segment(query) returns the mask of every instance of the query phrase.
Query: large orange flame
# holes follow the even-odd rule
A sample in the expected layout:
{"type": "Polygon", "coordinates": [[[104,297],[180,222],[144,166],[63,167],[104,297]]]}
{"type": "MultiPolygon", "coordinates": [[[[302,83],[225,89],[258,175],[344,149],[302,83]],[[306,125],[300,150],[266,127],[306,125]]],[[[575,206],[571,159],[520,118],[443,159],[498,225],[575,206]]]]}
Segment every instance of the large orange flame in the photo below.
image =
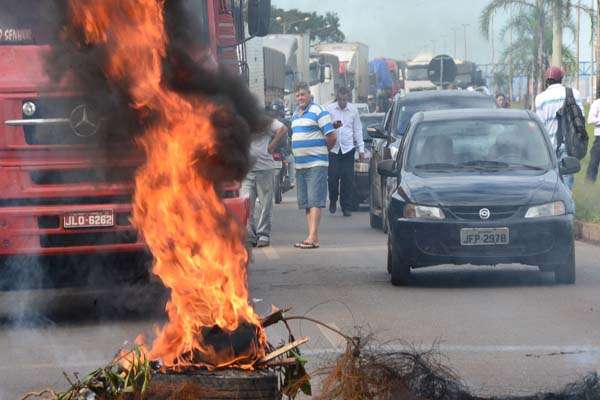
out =
{"type": "Polygon", "coordinates": [[[86,42],[80,45],[101,45],[108,53],[108,64],[103,68],[109,81],[127,87],[135,108],[143,115],[150,113],[154,116],[149,127],[139,140],[148,158],[136,175],[133,222],[141,232],[155,259],[154,271],[171,291],[171,298],[167,305],[169,321],[159,330],[149,353],[150,359],[160,359],[165,367],[176,369],[201,366],[212,368],[227,366],[251,368],[254,362],[264,355],[266,339],[258,317],[248,302],[246,267],[248,255],[242,241],[243,229],[228,213],[212,182],[207,177],[210,166],[205,160],[216,154],[216,132],[210,118],[217,106],[200,97],[185,97],[165,87],[161,81],[163,60],[166,52],[167,40],[163,18],[163,0],[70,0],[70,23],[83,31],[86,42]],[[242,351],[227,344],[233,334],[249,327],[253,337],[242,351]],[[218,346],[206,338],[216,331],[223,336],[218,346]]]}

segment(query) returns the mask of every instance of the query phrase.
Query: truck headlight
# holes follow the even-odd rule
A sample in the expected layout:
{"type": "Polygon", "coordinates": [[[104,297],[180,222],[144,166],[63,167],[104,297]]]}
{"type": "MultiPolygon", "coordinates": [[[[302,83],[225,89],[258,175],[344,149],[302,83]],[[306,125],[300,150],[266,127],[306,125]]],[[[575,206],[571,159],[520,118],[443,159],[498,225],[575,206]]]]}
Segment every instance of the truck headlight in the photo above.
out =
{"type": "Polygon", "coordinates": [[[34,115],[36,111],[36,107],[35,103],[30,101],[25,101],[27,102],[24,102],[22,107],[22,111],[25,116],[30,117],[34,115]]]}
{"type": "Polygon", "coordinates": [[[445,215],[442,209],[438,207],[426,206],[411,204],[407,204],[404,209],[403,217],[409,219],[423,219],[440,220],[445,219],[445,215]]]}
{"type": "Polygon", "coordinates": [[[535,218],[564,215],[566,211],[565,208],[565,204],[561,201],[557,201],[551,203],[530,207],[526,213],[524,218],[535,218]]]}

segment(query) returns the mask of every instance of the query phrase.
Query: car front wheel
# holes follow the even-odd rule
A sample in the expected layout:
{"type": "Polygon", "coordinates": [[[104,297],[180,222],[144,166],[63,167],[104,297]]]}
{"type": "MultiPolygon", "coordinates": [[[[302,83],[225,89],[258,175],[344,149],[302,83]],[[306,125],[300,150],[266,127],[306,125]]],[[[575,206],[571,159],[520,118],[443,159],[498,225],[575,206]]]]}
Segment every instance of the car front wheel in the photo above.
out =
{"type": "Polygon", "coordinates": [[[388,246],[387,265],[388,271],[391,275],[391,281],[392,285],[397,286],[406,286],[410,284],[411,280],[411,272],[410,267],[402,258],[394,248],[391,239],[388,235],[388,246]]]}
{"type": "Polygon", "coordinates": [[[576,279],[575,266],[575,253],[574,244],[571,245],[570,253],[567,258],[567,261],[563,264],[559,265],[554,268],[555,282],[562,285],[574,284],[576,279]]]}

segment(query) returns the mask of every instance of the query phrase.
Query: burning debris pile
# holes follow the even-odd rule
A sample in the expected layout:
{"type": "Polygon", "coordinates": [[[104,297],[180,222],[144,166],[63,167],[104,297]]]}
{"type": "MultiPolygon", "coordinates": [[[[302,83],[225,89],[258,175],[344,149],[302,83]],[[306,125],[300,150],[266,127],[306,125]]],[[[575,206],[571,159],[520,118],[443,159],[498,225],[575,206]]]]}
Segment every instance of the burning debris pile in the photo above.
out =
{"type": "MultiPolygon", "coordinates": [[[[148,348],[140,347],[150,360],[160,360],[163,370],[180,371],[190,368],[216,369],[229,366],[248,370],[265,355],[266,339],[260,320],[248,302],[246,267],[248,256],[243,243],[243,228],[227,211],[218,193],[222,182],[242,179],[249,167],[248,148],[252,132],[259,132],[262,127],[257,106],[249,100],[251,96],[232,83],[227,90],[207,81],[216,80],[232,81],[227,77],[219,75],[217,67],[201,56],[202,49],[184,49],[178,42],[182,32],[174,35],[172,46],[167,26],[180,26],[164,18],[176,19],[177,1],[168,2],[153,0],[119,1],[68,0],[66,10],[67,17],[62,34],[65,43],[55,51],[69,55],[66,59],[77,60],[76,67],[69,70],[81,90],[96,103],[103,101],[94,97],[91,85],[103,86],[103,93],[110,93],[105,109],[125,104],[126,110],[113,115],[132,119],[124,123],[118,120],[106,122],[135,134],[135,140],[144,151],[146,162],[137,171],[135,183],[133,222],[143,236],[154,258],[153,271],[170,291],[171,296],[167,305],[168,323],[156,332],[156,339],[148,348]],[[164,7],[172,3],[173,13],[167,14],[164,7]]],[[[60,57],[56,54],[49,57],[51,70],[55,70],[60,57]]]]}

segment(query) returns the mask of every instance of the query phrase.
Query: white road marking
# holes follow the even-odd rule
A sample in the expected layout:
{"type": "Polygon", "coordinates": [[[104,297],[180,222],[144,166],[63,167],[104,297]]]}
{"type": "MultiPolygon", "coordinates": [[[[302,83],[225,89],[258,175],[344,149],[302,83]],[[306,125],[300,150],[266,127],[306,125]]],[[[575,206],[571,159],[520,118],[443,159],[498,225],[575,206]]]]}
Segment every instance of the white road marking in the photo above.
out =
{"type": "Polygon", "coordinates": [[[275,260],[280,259],[280,257],[276,249],[271,246],[266,247],[262,248],[261,249],[262,253],[269,259],[271,260],[275,260]]]}
{"type": "MultiPolygon", "coordinates": [[[[329,342],[334,348],[339,350],[344,349],[345,345],[345,340],[337,334],[326,328],[318,324],[317,326],[323,335],[329,342]]],[[[327,326],[328,325],[337,330],[340,331],[336,324],[331,322],[327,322],[327,326]]]]}
{"type": "MultiPolygon", "coordinates": [[[[563,353],[567,356],[571,353],[600,353],[600,346],[574,345],[478,345],[455,345],[439,344],[435,346],[388,345],[379,348],[383,350],[394,351],[424,351],[433,350],[440,354],[449,353],[523,353],[527,354],[554,353],[563,353]]],[[[333,348],[322,348],[320,349],[311,349],[303,351],[303,354],[310,355],[316,355],[337,353],[340,351],[333,348]]]]}
{"type": "MultiPolygon", "coordinates": [[[[448,345],[440,344],[433,349],[440,354],[451,353],[518,353],[542,355],[550,353],[567,353],[563,356],[573,355],[571,353],[600,353],[600,346],[574,345],[466,345],[448,345]]],[[[0,365],[0,371],[20,369],[47,369],[51,368],[70,369],[96,368],[107,364],[110,359],[103,360],[87,360],[83,362],[57,363],[48,362],[44,363],[37,363],[14,365],[8,364],[4,365],[0,365]]],[[[343,347],[336,348],[324,348],[306,349],[302,350],[302,355],[313,356],[318,356],[330,354],[340,354],[343,347]]],[[[426,351],[431,350],[431,346],[388,345],[381,348],[390,351],[426,351]]],[[[323,335],[331,342],[336,340],[329,339],[327,334],[322,330],[323,335]]]]}

